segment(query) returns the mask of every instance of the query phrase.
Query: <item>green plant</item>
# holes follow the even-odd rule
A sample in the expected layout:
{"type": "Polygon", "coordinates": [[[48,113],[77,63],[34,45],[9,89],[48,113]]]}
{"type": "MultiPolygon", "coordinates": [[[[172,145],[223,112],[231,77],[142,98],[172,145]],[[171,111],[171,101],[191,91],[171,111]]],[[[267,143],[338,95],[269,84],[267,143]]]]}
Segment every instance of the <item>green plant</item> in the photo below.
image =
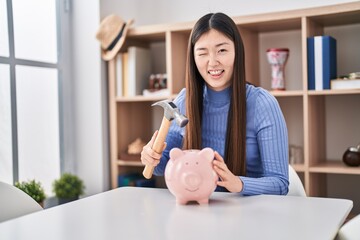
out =
{"type": "Polygon", "coordinates": [[[85,187],[83,181],[78,177],[77,176],[70,173],[64,173],[59,179],[54,181],[53,184],[53,191],[58,198],[76,198],[85,193],[84,192],[85,187]]]}
{"type": "Polygon", "coordinates": [[[32,180],[25,182],[27,181],[17,182],[15,183],[15,187],[16,187],[23,191],[33,198],[36,202],[40,203],[43,202],[46,197],[45,192],[40,182],[38,182],[34,180],[32,180]]]}

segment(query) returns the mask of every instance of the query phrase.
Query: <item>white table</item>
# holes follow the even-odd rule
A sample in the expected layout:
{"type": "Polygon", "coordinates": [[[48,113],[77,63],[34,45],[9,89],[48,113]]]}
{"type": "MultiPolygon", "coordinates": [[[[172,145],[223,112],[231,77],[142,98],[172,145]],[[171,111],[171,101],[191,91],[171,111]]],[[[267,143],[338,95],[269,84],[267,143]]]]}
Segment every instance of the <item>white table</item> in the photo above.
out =
{"type": "Polygon", "coordinates": [[[159,240],[163,239],[200,240],[222,239],[226,240],[235,239],[327,239],[333,239],[353,206],[352,201],[343,199],[281,196],[265,195],[245,197],[229,193],[213,193],[210,198],[209,205],[200,205],[193,203],[186,205],[177,205],[174,196],[166,189],[159,189],[128,187],[122,187],[73,202],[8,221],[0,224],[0,240],[32,239],[73,240],[94,239],[98,240],[119,239],[150,239],[159,240]]]}

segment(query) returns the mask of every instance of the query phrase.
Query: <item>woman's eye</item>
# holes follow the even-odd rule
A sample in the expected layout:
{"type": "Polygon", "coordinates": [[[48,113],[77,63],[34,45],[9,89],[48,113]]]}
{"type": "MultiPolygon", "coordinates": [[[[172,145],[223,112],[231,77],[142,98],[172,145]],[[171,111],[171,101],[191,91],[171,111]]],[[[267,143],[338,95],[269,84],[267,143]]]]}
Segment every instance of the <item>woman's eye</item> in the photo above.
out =
{"type": "Polygon", "coordinates": [[[221,49],[220,48],[219,53],[223,53],[228,51],[225,49],[221,49]]]}

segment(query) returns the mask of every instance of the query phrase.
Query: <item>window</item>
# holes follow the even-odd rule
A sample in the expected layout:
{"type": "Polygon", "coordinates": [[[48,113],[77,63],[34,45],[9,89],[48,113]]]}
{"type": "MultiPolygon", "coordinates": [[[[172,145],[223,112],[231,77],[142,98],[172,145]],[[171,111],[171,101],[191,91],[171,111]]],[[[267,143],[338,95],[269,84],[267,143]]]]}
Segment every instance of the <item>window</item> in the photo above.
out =
{"type": "Polygon", "coordinates": [[[8,17],[7,13],[6,0],[0,0],[0,56],[9,57],[9,51],[8,32],[8,23],[7,19],[8,17]]]}
{"type": "Polygon", "coordinates": [[[12,182],[13,178],[13,175],[12,171],[13,167],[12,154],[12,134],[11,111],[10,84],[10,72],[8,64],[0,64],[0,181],[8,182],[12,182]]]}
{"type": "Polygon", "coordinates": [[[0,181],[11,182],[35,179],[41,182],[47,194],[51,195],[51,183],[60,176],[62,161],[62,137],[61,117],[62,107],[61,84],[66,68],[62,63],[60,50],[65,51],[60,45],[61,32],[69,32],[60,23],[65,16],[60,10],[64,1],[56,0],[0,0],[0,181]]]}

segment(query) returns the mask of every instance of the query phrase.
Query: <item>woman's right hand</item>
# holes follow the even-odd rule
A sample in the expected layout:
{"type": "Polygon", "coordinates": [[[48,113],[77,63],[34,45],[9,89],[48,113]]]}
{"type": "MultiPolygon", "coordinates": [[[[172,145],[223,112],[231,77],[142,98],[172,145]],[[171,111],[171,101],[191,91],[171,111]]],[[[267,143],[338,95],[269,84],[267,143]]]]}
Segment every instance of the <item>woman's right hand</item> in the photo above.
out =
{"type": "MultiPolygon", "coordinates": [[[[141,160],[142,164],[147,165],[157,166],[159,164],[162,153],[158,153],[153,150],[152,147],[156,138],[157,134],[158,134],[158,130],[156,131],[155,131],[150,141],[144,146],[142,151],[141,154],[141,160]]],[[[164,143],[163,151],[166,147],[166,143],[164,143]]]]}

